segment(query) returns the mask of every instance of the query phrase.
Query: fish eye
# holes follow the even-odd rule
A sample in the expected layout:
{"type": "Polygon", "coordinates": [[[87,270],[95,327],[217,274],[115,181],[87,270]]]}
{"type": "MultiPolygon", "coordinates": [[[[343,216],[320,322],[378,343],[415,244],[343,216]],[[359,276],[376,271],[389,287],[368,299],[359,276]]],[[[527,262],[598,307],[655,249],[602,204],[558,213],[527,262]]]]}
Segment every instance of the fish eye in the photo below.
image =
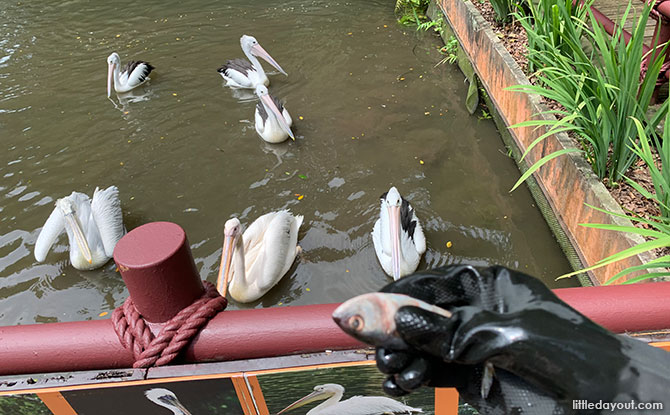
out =
{"type": "Polygon", "coordinates": [[[364,322],[363,318],[359,315],[355,315],[351,317],[350,317],[348,322],[351,328],[356,331],[359,331],[363,330],[364,326],[364,322]]]}

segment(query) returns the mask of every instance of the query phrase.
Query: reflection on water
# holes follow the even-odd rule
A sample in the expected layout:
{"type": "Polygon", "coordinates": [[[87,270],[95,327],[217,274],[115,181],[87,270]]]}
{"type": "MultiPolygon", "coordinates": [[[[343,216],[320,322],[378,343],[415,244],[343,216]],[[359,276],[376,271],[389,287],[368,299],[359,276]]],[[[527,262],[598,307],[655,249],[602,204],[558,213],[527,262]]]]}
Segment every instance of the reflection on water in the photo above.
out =
{"type": "Polygon", "coordinates": [[[121,304],[127,293],[112,261],[97,271],[77,271],[68,264],[67,239],[62,236],[43,264],[37,264],[32,255],[35,239],[58,198],[76,191],[91,194],[95,186],[118,185],[127,229],[158,219],[176,222],[186,230],[201,277],[215,281],[225,220],[235,215],[246,225],[269,210],[288,208],[306,218],[298,240],[305,252],[277,287],[253,307],[342,301],[356,294],[374,290],[389,282],[376,260],[370,234],[378,213],[378,196],[394,184],[413,205],[425,228],[428,250],[420,268],[466,261],[478,264],[501,263],[551,281],[554,276],[567,271],[569,267],[526,191],[506,192],[520,175],[505,151],[492,122],[468,116],[463,106],[466,88],[456,67],[434,64],[440,60],[435,36],[398,26],[388,1],[334,2],[320,0],[256,1],[201,1],[91,2],[73,0],[64,2],[9,2],[0,11],[0,234],[0,325],[91,319],[121,304]],[[285,101],[295,120],[296,141],[270,146],[257,136],[252,123],[256,99],[226,88],[216,69],[227,59],[243,57],[238,38],[245,33],[254,35],[290,76],[269,72],[271,93],[285,101]],[[106,57],[116,50],[123,60],[144,59],[156,67],[149,83],[124,96],[106,97],[106,57]]]}
{"type": "MultiPolygon", "coordinates": [[[[386,396],[380,386],[386,377],[373,366],[356,366],[352,367],[300,371],[280,374],[263,375],[257,376],[269,411],[273,414],[278,412],[290,404],[313,391],[314,386],[330,383],[340,384],[346,389],[342,401],[355,396],[386,396]]],[[[434,411],[434,393],[432,388],[423,388],[405,397],[395,399],[409,406],[422,409],[424,414],[432,415],[434,411]]],[[[304,414],[323,401],[319,401],[295,410],[296,415],[304,414]]]]}

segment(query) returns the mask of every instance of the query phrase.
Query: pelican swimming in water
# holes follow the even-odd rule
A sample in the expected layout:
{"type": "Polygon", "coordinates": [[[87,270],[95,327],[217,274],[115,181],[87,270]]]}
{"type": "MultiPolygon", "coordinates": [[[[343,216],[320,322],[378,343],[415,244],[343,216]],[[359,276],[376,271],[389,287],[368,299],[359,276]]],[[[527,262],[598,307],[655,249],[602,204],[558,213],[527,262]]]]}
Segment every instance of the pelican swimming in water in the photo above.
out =
{"type": "Polygon", "coordinates": [[[217,286],[218,291],[225,297],[228,287],[231,297],[236,301],[245,303],[257,300],[278,283],[291,266],[300,249],[297,245],[298,232],[303,220],[303,215],[293,215],[287,209],[263,215],[254,221],[243,234],[240,222],[237,218],[232,218],[225,223],[224,230],[224,242],[217,286]]]}
{"type": "Polygon", "coordinates": [[[174,415],[192,415],[179,401],[174,393],[167,389],[161,388],[155,388],[145,391],[144,393],[147,398],[158,405],[162,406],[172,411],[174,415]]]}
{"type": "Polygon", "coordinates": [[[255,90],[259,100],[256,106],[255,115],[255,128],[258,134],[268,143],[279,143],[285,141],[289,136],[295,141],[295,136],[291,130],[292,118],[281,101],[269,94],[267,87],[263,85],[258,85],[255,90]]]}
{"type": "Polygon", "coordinates": [[[52,246],[64,229],[67,233],[70,250],[70,261],[75,268],[81,270],[91,270],[102,266],[112,257],[114,248],[125,232],[117,186],[111,186],[104,190],[100,190],[96,187],[92,201],[87,195],[77,192],[56,201],[56,206],[44,225],[37,239],[34,251],[35,259],[39,262],[43,262],[52,246]]]}
{"type": "Polygon", "coordinates": [[[293,403],[277,413],[277,415],[315,401],[325,399],[326,401],[318,405],[307,412],[307,415],[354,415],[409,414],[422,413],[421,409],[408,406],[390,398],[386,397],[374,396],[370,397],[364,396],[355,396],[344,401],[340,401],[344,392],[344,388],[338,384],[325,384],[316,386],[313,392],[293,403]]]}
{"type": "Polygon", "coordinates": [[[372,234],[373,242],[378,259],[385,272],[396,280],[403,276],[413,273],[417,268],[422,255],[426,250],[426,241],[421,226],[413,208],[399,193],[395,187],[391,187],[389,191],[380,196],[381,204],[380,217],[375,223],[372,234]]]}
{"type": "Polygon", "coordinates": [[[259,61],[256,57],[260,57],[270,64],[283,74],[287,76],[287,74],[271,56],[263,49],[255,38],[244,34],[240,39],[241,46],[248,60],[238,59],[230,60],[217,70],[226,81],[226,85],[235,88],[240,88],[255,89],[257,85],[269,86],[269,80],[264,70],[259,61]]]}
{"type": "Polygon", "coordinates": [[[108,97],[111,97],[112,83],[116,92],[121,93],[127,92],[135,88],[149,80],[148,76],[154,68],[150,63],[142,61],[130,61],[121,70],[120,57],[115,51],[107,57],[108,69],[108,76],[107,89],[108,97]]]}

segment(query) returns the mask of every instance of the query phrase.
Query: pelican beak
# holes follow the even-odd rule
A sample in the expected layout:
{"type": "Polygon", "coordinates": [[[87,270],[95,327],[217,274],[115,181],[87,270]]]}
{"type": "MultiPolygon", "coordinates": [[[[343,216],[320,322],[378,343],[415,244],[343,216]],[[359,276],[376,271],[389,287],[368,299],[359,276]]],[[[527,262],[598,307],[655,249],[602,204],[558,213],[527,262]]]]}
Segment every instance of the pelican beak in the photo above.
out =
{"type": "Polygon", "coordinates": [[[326,399],[333,395],[332,393],[323,391],[314,391],[306,396],[296,401],[280,411],[276,415],[281,414],[315,401],[320,400],[326,399]]]}
{"type": "Polygon", "coordinates": [[[110,63],[108,66],[107,88],[107,94],[108,98],[111,97],[112,84],[113,80],[113,75],[115,67],[115,63],[110,63]]]}
{"type": "Polygon", "coordinates": [[[279,71],[286,76],[289,76],[270,55],[259,45],[261,44],[256,44],[251,48],[251,52],[255,55],[263,59],[274,67],[279,71]]]}
{"type": "Polygon", "coordinates": [[[90,264],[92,263],[92,255],[88,243],[78,219],[74,213],[67,213],[63,216],[68,224],[69,224],[71,229],[72,229],[75,240],[86,261],[90,264]]]}
{"type": "Polygon", "coordinates": [[[279,110],[279,109],[275,104],[273,100],[269,94],[265,94],[267,95],[262,95],[260,99],[261,99],[266,108],[270,110],[275,117],[282,130],[288,134],[291,138],[291,139],[295,141],[295,137],[290,128],[286,122],[286,120],[283,115],[279,110]]]}
{"type": "Polygon", "coordinates": [[[390,225],[390,232],[392,243],[392,258],[393,276],[394,280],[398,280],[400,277],[400,263],[399,265],[400,257],[400,206],[388,206],[388,210],[390,225]]]}
{"type": "Polygon", "coordinates": [[[222,296],[226,297],[229,280],[233,251],[235,240],[236,239],[235,235],[225,235],[219,272],[217,280],[217,289],[222,296]]]}
{"type": "Polygon", "coordinates": [[[184,415],[191,415],[191,414],[178,400],[175,405],[179,410],[181,410],[184,415]]]}

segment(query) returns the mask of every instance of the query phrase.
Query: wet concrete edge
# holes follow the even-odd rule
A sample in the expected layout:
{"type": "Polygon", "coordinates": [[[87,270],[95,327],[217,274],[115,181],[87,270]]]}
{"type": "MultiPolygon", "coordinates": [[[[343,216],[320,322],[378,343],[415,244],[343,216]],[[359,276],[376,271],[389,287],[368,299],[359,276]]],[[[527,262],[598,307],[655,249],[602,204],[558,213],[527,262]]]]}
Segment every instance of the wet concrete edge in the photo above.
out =
{"type": "MultiPolygon", "coordinates": [[[[434,0],[431,5],[434,14],[437,5],[461,46],[488,95],[499,118],[503,123],[497,125],[501,132],[508,131],[512,139],[513,153],[520,169],[524,171],[537,160],[555,151],[574,147],[569,137],[564,133],[554,135],[541,142],[521,163],[518,156],[542,133],[529,128],[509,130],[509,125],[534,118],[547,109],[540,101],[540,96],[504,90],[512,85],[531,85],[528,79],[476,8],[467,0],[434,0]]],[[[583,227],[579,223],[611,223],[624,226],[632,226],[632,222],[597,211],[585,205],[593,205],[609,211],[624,214],[622,209],[595,175],[590,166],[580,153],[569,153],[551,161],[533,175],[570,243],[584,266],[589,266],[606,257],[643,242],[640,236],[583,227]]],[[[592,283],[598,285],[625,268],[647,262],[655,257],[650,253],[644,253],[590,272],[589,276],[592,283]]],[[[467,76],[468,65],[459,65],[467,76]]]]}

